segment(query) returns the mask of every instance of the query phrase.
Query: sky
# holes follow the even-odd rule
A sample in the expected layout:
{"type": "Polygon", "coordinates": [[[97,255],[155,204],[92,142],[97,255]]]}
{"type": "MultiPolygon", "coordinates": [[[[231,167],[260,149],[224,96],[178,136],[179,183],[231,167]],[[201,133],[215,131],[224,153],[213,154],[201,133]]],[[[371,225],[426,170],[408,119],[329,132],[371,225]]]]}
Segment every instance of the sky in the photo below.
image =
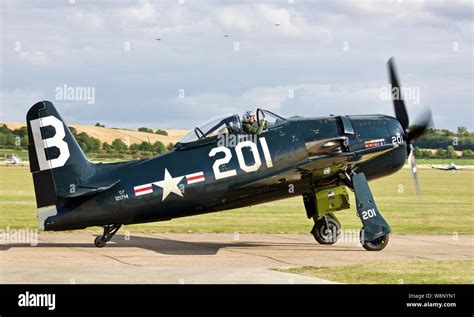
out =
{"type": "Polygon", "coordinates": [[[424,108],[431,107],[435,127],[454,130],[460,125],[474,131],[473,98],[473,1],[426,1],[395,0],[377,1],[308,1],[292,0],[270,1],[197,1],[185,0],[163,1],[92,1],[70,0],[33,2],[2,0],[1,5],[1,43],[0,122],[22,122],[31,105],[42,100],[51,100],[68,124],[93,124],[99,122],[109,127],[189,129],[212,117],[264,108],[285,116],[299,115],[309,117],[326,116],[330,114],[393,114],[393,106],[386,93],[389,89],[386,61],[394,55],[412,123],[424,108]]]}

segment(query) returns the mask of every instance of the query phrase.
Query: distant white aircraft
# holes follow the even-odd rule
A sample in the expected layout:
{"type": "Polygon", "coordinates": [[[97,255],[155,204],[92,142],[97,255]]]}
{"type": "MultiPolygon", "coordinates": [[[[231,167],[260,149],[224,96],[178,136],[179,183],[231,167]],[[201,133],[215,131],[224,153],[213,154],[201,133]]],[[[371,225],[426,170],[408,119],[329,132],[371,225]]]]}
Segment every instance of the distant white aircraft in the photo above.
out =
{"type": "Polygon", "coordinates": [[[5,165],[16,165],[23,166],[23,162],[21,158],[20,158],[14,154],[12,154],[9,158],[4,161],[5,165]]]}
{"type": "Polygon", "coordinates": [[[451,164],[444,166],[438,167],[440,166],[432,166],[432,168],[441,170],[450,171],[455,171],[462,170],[462,168],[457,167],[452,161],[451,164]]]}

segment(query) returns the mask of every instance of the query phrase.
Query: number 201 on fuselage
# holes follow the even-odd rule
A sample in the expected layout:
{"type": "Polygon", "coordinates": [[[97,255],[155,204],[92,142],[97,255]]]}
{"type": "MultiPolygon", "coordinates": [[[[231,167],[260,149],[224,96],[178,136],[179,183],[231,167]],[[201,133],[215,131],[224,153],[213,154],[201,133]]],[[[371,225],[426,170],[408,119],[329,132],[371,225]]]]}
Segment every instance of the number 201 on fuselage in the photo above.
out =
{"type": "MultiPolygon", "coordinates": [[[[262,163],[257,144],[249,140],[240,142],[234,147],[240,169],[247,173],[255,172],[259,169],[262,163]],[[248,165],[243,154],[243,149],[248,147],[253,156],[254,161],[253,164],[248,165]]],[[[224,158],[216,159],[212,167],[216,181],[217,180],[238,175],[236,169],[221,171],[220,167],[230,162],[233,156],[231,149],[224,146],[220,146],[212,149],[209,153],[209,157],[213,157],[220,153],[224,153],[224,158]]],[[[273,164],[268,145],[265,138],[261,137],[259,139],[265,161],[266,167],[269,168],[273,167],[273,164]]]]}

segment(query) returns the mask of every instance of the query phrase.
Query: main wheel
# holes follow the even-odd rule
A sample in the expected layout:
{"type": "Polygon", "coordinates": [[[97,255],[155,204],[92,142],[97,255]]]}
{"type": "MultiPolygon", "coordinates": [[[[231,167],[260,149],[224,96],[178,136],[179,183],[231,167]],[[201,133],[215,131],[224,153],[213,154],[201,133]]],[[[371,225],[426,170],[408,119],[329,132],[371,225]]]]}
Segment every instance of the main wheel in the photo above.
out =
{"type": "Polygon", "coordinates": [[[317,221],[314,226],[311,232],[316,241],[321,244],[326,245],[330,245],[336,243],[340,235],[340,228],[339,224],[336,220],[331,217],[327,216],[326,220],[323,218],[317,221]],[[326,223],[327,220],[327,225],[326,223]]]}
{"type": "Polygon", "coordinates": [[[100,236],[99,236],[95,238],[94,243],[96,247],[101,248],[105,246],[106,245],[106,241],[100,236]]]}
{"type": "MultiPolygon", "coordinates": [[[[389,233],[385,235],[372,241],[361,241],[362,245],[366,250],[371,251],[380,251],[384,249],[387,245],[389,241],[389,233]]],[[[363,235],[363,231],[364,229],[362,227],[360,234],[361,238],[363,235]]]]}

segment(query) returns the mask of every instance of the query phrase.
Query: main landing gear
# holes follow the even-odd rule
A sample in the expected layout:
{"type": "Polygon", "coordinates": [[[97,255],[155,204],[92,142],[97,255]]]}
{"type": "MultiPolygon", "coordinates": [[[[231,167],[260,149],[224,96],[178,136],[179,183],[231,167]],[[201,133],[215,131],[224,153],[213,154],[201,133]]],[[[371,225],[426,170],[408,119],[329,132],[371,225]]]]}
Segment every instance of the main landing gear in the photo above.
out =
{"type": "Polygon", "coordinates": [[[383,249],[387,246],[391,229],[389,225],[382,216],[377,207],[364,173],[354,173],[349,171],[346,175],[349,182],[355,193],[357,213],[362,223],[363,227],[360,232],[360,240],[363,247],[369,251],[379,251],[383,249]]]}
{"type": "Polygon", "coordinates": [[[122,225],[120,224],[112,224],[110,225],[104,225],[103,228],[104,232],[102,236],[99,236],[95,238],[94,243],[96,247],[101,248],[105,246],[107,242],[111,240],[111,238],[115,235],[122,225]]]}
{"type": "Polygon", "coordinates": [[[315,220],[315,224],[311,232],[316,241],[321,244],[326,245],[330,245],[336,243],[340,235],[340,229],[341,225],[335,216],[329,214],[324,216],[320,220],[315,220]]]}
{"type": "MultiPolygon", "coordinates": [[[[311,233],[317,242],[324,245],[331,245],[337,242],[341,234],[341,225],[337,218],[334,216],[333,212],[349,208],[349,196],[344,186],[340,185],[335,187],[325,188],[321,188],[311,193],[307,193],[303,195],[303,199],[308,218],[313,218],[315,223],[311,231],[311,233]]],[[[386,247],[388,243],[391,230],[389,225],[382,216],[376,205],[364,173],[355,173],[348,169],[343,180],[346,186],[351,188],[355,193],[357,213],[362,223],[362,228],[360,232],[360,242],[365,249],[369,251],[380,251],[386,247]]]]}

